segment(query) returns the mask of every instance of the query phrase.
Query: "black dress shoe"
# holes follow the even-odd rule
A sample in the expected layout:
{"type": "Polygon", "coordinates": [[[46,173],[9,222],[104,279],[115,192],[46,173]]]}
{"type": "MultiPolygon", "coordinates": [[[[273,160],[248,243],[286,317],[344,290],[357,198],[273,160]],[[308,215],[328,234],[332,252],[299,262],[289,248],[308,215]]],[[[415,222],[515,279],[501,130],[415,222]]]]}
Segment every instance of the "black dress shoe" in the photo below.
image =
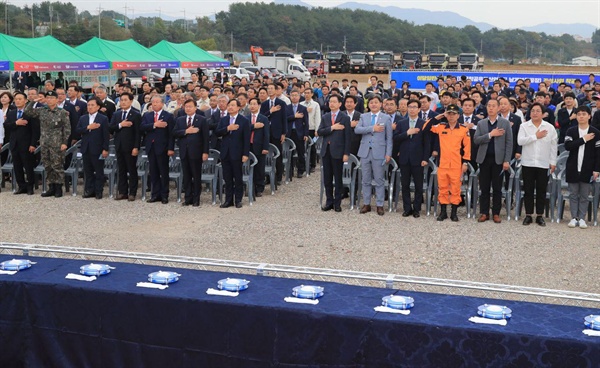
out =
{"type": "Polygon", "coordinates": [[[419,211],[414,211],[413,213],[413,217],[415,218],[419,218],[420,216],[420,215],[419,211]]]}
{"type": "Polygon", "coordinates": [[[32,195],[34,194],[34,190],[33,187],[31,187],[27,189],[27,193],[28,195],[32,195]]]}
{"type": "Polygon", "coordinates": [[[232,206],[233,205],[232,202],[225,202],[221,204],[220,207],[221,208],[227,208],[232,206]]]}
{"type": "Polygon", "coordinates": [[[297,178],[301,178],[305,175],[302,173],[298,173],[297,176],[297,178]]]}
{"type": "Polygon", "coordinates": [[[261,192],[256,192],[255,195],[255,197],[262,197],[263,195],[263,193],[261,192]]]}
{"type": "Polygon", "coordinates": [[[97,193],[99,194],[96,194],[95,198],[97,199],[101,199],[103,198],[103,194],[101,193],[97,193]]]}
{"type": "Polygon", "coordinates": [[[161,202],[163,204],[168,204],[169,202],[170,201],[166,198],[164,199],[162,199],[161,202]]]}
{"type": "Polygon", "coordinates": [[[336,206],[334,210],[336,211],[334,212],[341,212],[342,210],[341,206],[336,206]]]}
{"type": "Polygon", "coordinates": [[[407,211],[405,211],[402,213],[402,217],[408,217],[412,215],[413,213],[413,211],[411,210],[407,211]]]}
{"type": "Polygon", "coordinates": [[[324,205],[326,206],[322,207],[322,211],[329,211],[333,209],[334,208],[333,204],[328,204],[330,205],[324,205]]]}
{"type": "Polygon", "coordinates": [[[277,187],[278,186],[281,186],[282,185],[282,181],[280,180],[276,182],[277,187]]]}
{"type": "Polygon", "coordinates": [[[526,215],[524,219],[522,224],[525,225],[530,225],[533,221],[532,216],[526,215]]]}
{"type": "Polygon", "coordinates": [[[150,203],[154,203],[160,201],[160,199],[156,197],[154,197],[149,199],[145,202],[150,203]]]}
{"type": "Polygon", "coordinates": [[[25,187],[19,187],[19,189],[12,194],[16,195],[23,194],[27,193],[27,188],[25,187]]]}
{"type": "Polygon", "coordinates": [[[192,206],[195,207],[199,207],[200,205],[199,201],[194,201],[196,202],[193,202],[192,206]]]}
{"type": "Polygon", "coordinates": [[[544,221],[543,216],[537,216],[536,219],[536,223],[540,226],[544,227],[546,226],[545,219],[544,221]]]}
{"type": "Polygon", "coordinates": [[[135,201],[135,195],[129,195],[128,197],[128,201],[135,201]]]}
{"type": "Polygon", "coordinates": [[[92,198],[96,196],[95,192],[84,192],[83,196],[81,197],[84,198],[92,198]]]}
{"type": "Polygon", "coordinates": [[[115,200],[119,201],[120,200],[125,200],[129,197],[125,194],[119,194],[119,196],[118,194],[116,198],[115,196],[115,200]]]}
{"type": "Polygon", "coordinates": [[[182,201],[182,206],[188,206],[192,204],[192,201],[184,201],[183,203],[182,201]]]}
{"type": "Polygon", "coordinates": [[[235,204],[235,207],[238,208],[242,208],[242,204],[243,203],[239,202],[235,204]]]}

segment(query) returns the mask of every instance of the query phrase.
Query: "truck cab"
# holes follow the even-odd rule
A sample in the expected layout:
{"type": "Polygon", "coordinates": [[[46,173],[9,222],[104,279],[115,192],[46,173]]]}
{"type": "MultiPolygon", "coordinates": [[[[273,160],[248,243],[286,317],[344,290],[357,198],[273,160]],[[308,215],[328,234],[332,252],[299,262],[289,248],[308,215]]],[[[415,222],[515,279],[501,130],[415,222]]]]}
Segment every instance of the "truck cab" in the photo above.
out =
{"type": "Polygon", "coordinates": [[[483,70],[483,57],[479,57],[477,53],[461,53],[458,57],[458,70],[483,70]]]}
{"type": "Polygon", "coordinates": [[[388,73],[393,67],[394,60],[394,56],[393,52],[389,51],[376,51],[373,55],[373,69],[375,72],[388,73]]]}
{"type": "Polygon", "coordinates": [[[284,72],[287,79],[295,77],[302,81],[308,81],[311,79],[311,75],[305,66],[298,60],[291,58],[286,57],[266,56],[258,56],[258,67],[261,68],[269,68],[267,69],[275,68],[284,72]]]}
{"type": "Polygon", "coordinates": [[[329,71],[333,73],[333,72],[344,73],[348,73],[350,67],[349,60],[349,56],[345,53],[341,51],[333,51],[328,53],[326,57],[329,63],[329,71]]]}
{"type": "Polygon", "coordinates": [[[402,53],[402,55],[403,67],[409,69],[419,69],[421,68],[422,60],[422,56],[420,52],[416,51],[406,51],[402,53]]]}
{"type": "Polygon", "coordinates": [[[354,52],[350,54],[350,69],[351,73],[371,73],[372,69],[371,58],[367,52],[354,52]]]}
{"type": "Polygon", "coordinates": [[[445,53],[433,53],[429,55],[429,69],[447,69],[448,67],[449,59],[449,55],[445,53]]]}

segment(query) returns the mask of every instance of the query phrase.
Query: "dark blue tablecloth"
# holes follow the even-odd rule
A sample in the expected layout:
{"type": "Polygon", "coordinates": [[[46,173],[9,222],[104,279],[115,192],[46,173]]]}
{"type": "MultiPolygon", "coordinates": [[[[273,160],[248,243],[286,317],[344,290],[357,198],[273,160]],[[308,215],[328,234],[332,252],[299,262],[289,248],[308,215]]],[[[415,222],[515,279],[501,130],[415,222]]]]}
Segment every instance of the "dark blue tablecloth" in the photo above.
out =
{"type": "Polygon", "coordinates": [[[393,290],[399,294],[415,297],[415,306],[409,316],[381,313],[373,310],[391,290],[321,282],[315,283],[325,287],[325,295],[316,306],[285,303],[283,298],[290,295],[293,287],[314,282],[259,276],[242,276],[251,281],[249,289],[234,298],[206,295],[206,289],[217,285],[218,280],[236,275],[222,273],[116,263],[114,272],[91,282],[64,279],[68,273],[77,273],[85,261],[45,258],[29,258],[39,263],[13,276],[0,274],[0,367],[357,367],[600,367],[600,339],[582,334],[584,316],[600,312],[592,309],[508,301],[504,302],[476,298],[393,290]],[[471,324],[468,320],[484,302],[508,305],[514,312],[507,326],[471,324]],[[180,281],[163,290],[138,288],[135,283],[146,281],[148,273],[160,270],[174,270],[182,274],[180,281]]]}

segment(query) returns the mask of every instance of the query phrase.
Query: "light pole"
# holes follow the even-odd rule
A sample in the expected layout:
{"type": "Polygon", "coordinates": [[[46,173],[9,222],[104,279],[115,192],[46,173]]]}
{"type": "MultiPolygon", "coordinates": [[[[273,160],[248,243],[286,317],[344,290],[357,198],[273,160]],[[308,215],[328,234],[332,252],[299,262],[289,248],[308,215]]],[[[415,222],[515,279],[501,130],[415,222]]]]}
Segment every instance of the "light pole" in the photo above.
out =
{"type": "Polygon", "coordinates": [[[101,13],[103,9],[102,9],[100,5],[98,7],[98,38],[101,38],[101,13]]]}

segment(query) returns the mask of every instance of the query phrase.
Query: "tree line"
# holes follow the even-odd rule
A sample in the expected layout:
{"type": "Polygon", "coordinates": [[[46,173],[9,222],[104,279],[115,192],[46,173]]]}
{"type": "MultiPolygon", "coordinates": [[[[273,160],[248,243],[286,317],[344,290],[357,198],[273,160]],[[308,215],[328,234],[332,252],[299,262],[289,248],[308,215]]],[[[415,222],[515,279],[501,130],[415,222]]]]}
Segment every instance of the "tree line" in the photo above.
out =
{"type": "Polygon", "coordinates": [[[286,50],[300,53],[305,50],[342,50],[345,42],[347,51],[366,50],[390,50],[396,52],[411,50],[428,53],[439,52],[456,55],[462,52],[477,52],[493,59],[520,60],[538,58],[543,62],[555,63],[569,62],[572,58],[584,55],[594,56],[600,53],[600,30],[596,30],[590,43],[575,40],[571,35],[554,36],[516,29],[508,30],[493,29],[483,32],[471,25],[460,28],[436,24],[416,25],[380,12],[318,7],[310,9],[296,5],[253,3],[232,3],[229,10],[217,13],[215,19],[204,17],[186,20],[166,21],[157,17],[129,19],[125,14],[113,11],[102,11],[98,28],[98,16],[85,11],[81,12],[71,3],[45,1],[31,6],[18,7],[4,2],[0,6],[0,15],[5,13],[4,33],[22,37],[41,36],[36,30],[38,25],[45,25],[47,33],[70,45],[78,45],[99,34],[105,39],[120,40],[131,38],[145,46],[151,46],[164,39],[173,42],[192,41],[204,49],[230,51],[232,37],[234,51],[248,52],[250,45],[260,45],[266,50],[286,50]],[[47,28],[51,21],[52,29],[47,28]]]}

